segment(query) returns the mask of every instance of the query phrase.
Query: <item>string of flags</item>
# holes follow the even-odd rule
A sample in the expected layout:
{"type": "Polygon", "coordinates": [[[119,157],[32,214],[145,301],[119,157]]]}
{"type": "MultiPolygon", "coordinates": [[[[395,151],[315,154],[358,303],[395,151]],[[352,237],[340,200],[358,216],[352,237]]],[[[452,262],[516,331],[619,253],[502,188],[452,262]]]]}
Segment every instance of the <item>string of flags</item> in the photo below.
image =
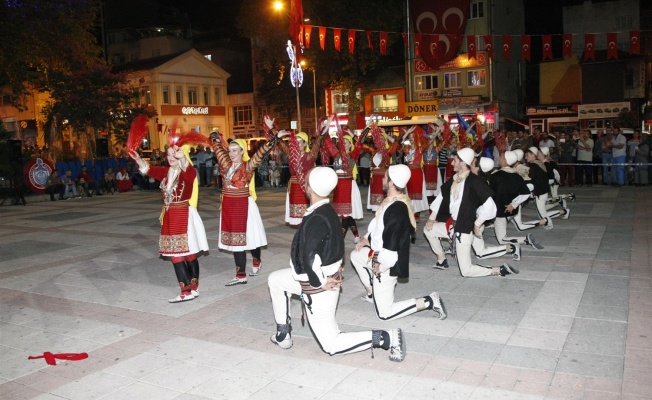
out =
{"type": "MultiPolygon", "coordinates": [[[[532,36],[541,36],[541,50],[542,60],[553,60],[553,36],[562,36],[562,57],[572,57],[573,42],[582,34],[540,35],[469,35],[447,34],[433,34],[415,33],[414,38],[416,56],[420,57],[424,49],[421,44],[427,37],[433,57],[437,55],[436,47],[440,45],[450,47],[451,42],[461,46],[466,39],[468,59],[475,58],[479,46],[481,51],[486,51],[489,58],[494,60],[494,49],[500,49],[504,60],[510,60],[513,50],[520,51],[522,60],[530,61],[532,49],[532,36]],[[512,39],[516,36],[520,38],[520,48],[516,49],[512,39]],[[478,43],[482,37],[482,46],[478,43]]],[[[302,47],[309,49],[315,32],[317,33],[321,51],[326,49],[326,38],[328,30],[332,30],[334,48],[339,52],[343,41],[347,42],[349,53],[354,54],[357,33],[362,32],[366,35],[368,49],[374,50],[374,43],[378,43],[379,53],[386,56],[389,35],[397,32],[334,28],[310,25],[301,25],[299,31],[299,41],[302,47]],[[342,36],[346,30],[346,37],[342,36]]],[[[618,61],[618,35],[629,35],[629,55],[641,55],[641,30],[625,32],[589,33],[584,34],[584,61],[590,60],[595,61],[595,44],[597,35],[606,35],[607,51],[607,60],[613,59],[618,61]]],[[[401,34],[405,47],[409,46],[409,34],[404,32],[401,34]]]]}

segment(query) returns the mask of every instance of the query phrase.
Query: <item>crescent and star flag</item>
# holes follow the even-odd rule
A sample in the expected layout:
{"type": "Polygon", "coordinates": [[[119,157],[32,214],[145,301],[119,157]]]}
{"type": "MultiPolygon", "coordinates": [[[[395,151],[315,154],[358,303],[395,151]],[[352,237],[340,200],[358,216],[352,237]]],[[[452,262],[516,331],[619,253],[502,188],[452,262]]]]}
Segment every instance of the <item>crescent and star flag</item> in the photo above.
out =
{"type": "Polygon", "coordinates": [[[350,53],[353,54],[354,54],[355,47],[355,43],[356,31],[352,29],[349,29],[348,32],[348,48],[350,53]]]}
{"type": "Polygon", "coordinates": [[[310,47],[310,41],[312,34],[313,26],[305,26],[304,34],[305,36],[305,46],[308,50],[310,47]]]}
{"type": "Polygon", "coordinates": [[[629,54],[635,54],[640,55],[640,31],[630,31],[630,49],[629,54]]]}
{"type": "Polygon", "coordinates": [[[530,60],[530,51],[531,39],[530,35],[522,35],[521,37],[522,43],[521,41],[522,49],[522,59],[529,62],[530,60]]]}
{"type": "Polygon", "coordinates": [[[408,47],[409,43],[409,41],[408,34],[406,33],[402,33],[402,37],[404,42],[405,47],[408,47]]]}
{"type": "Polygon", "coordinates": [[[368,48],[372,50],[374,49],[372,39],[372,31],[366,31],[366,33],[368,41],[368,48]]]}
{"type": "Polygon", "coordinates": [[[415,53],[416,57],[420,58],[420,44],[422,40],[423,34],[419,33],[416,33],[414,36],[415,45],[414,43],[415,51],[415,53]]]}
{"type": "Polygon", "coordinates": [[[485,51],[487,52],[490,59],[493,60],[494,53],[493,50],[493,36],[491,35],[484,35],[483,38],[485,45],[485,51]]]}
{"type": "Polygon", "coordinates": [[[543,35],[542,38],[542,60],[550,59],[551,60],[553,59],[552,46],[552,35],[543,35]]]}
{"type": "Polygon", "coordinates": [[[585,42],[584,61],[587,61],[589,59],[595,61],[595,34],[585,34],[585,42]]]}
{"type": "Polygon", "coordinates": [[[618,45],[617,32],[610,32],[608,33],[607,34],[607,60],[613,58],[618,61],[618,45]]]}
{"type": "MultiPolygon", "coordinates": [[[[301,0],[291,0],[290,7],[290,18],[289,33],[293,44],[295,45],[296,49],[300,49],[300,43],[302,43],[301,36],[301,27],[304,21],[304,16],[302,2],[301,0]]],[[[296,53],[300,53],[297,50],[296,53]]]]}
{"type": "Polygon", "coordinates": [[[335,49],[339,52],[341,47],[341,29],[337,28],[335,29],[333,29],[334,35],[334,45],[335,49]]]}
{"type": "Polygon", "coordinates": [[[325,48],[326,29],[326,27],[319,27],[319,38],[321,50],[324,50],[325,48]]]}
{"type": "Polygon", "coordinates": [[[382,32],[382,30],[379,34],[379,46],[380,52],[382,55],[386,55],[388,38],[388,32],[382,32]]]}
{"type": "Polygon", "coordinates": [[[563,37],[563,57],[572,57],[573,34],[564,34],[563,37]]]}
{"type": "Polygon", "coordinates": [[[476,36],[474,35],[467,35],[467,50],[468,54],[467,59],[469,60],[472,58],[476,58],[476,36]]]}
{"type": "Polygon", "coordinates": [[[414,25],[414,32],[422,34],[419,52],[422,60],[431,68],[436,70],[442,64],[453,59],[458,55],[461,44],[460,40],[464,35],[470,10],[470,0],[411,0],[409,12],[414,25]]]}
{"type": "Polygon", "coordinates": [[[504,35],[502,36],[503,44],[503,56],[504,60],[509,61],[511,53],[511,49],[512,39],[511,35],[504,35]]]}

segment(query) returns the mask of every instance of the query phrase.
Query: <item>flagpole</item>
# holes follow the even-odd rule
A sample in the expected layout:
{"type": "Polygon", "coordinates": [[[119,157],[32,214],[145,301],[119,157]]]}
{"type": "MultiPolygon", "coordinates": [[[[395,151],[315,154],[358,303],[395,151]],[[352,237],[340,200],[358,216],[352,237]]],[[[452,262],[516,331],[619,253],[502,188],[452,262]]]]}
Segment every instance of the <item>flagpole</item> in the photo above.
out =
{"type": "Polygon", "coordinates": [[[408,35],[408,43],[406,57],[407,71],[406,75],[407,93],[407,101],[412,103],[413,99],[413,59],[413,34],[411,34],[410,5],[410,1],[406,0],[406,7],[405,11],[406,15],[406,31],[408,35]]]}

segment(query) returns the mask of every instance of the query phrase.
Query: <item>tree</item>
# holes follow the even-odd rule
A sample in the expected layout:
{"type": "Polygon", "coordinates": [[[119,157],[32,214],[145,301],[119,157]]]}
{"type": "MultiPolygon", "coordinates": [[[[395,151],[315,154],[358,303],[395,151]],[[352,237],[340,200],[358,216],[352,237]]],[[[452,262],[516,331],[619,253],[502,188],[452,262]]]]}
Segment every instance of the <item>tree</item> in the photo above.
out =
{"type": "Polygon", "coordinates": [[[623,108],[619,113],[616,118],[616,127],[621,128],[634,128],[636,125],[636,116],[634,112],[628,108],[623,108]]]}
{"type": "MultiPolygon", "coordinates": [[[[244,0],[238,18],[238,27],[244,36],[251,37],[254,43],[267,45],[260,55],[261,75],[264,81],[258,89],[267,104],[277,110],[286,110],[290,117],[296,109],[295,91],[288,79],[289,62],[285,49],[285,45],[288,39],[288,17],[283,13],[289,11],[274,12],[271,2],[261,7],[259,0],[244,0]]],[[[381,56],[378,50],[378,33],[374,32],[375,50],[368,49],[366,33],[358,31],[354,54],[350,54],[345,40],[339,52],[334,49],[332,29],[328,29],[325,50],[321,50],[316,30],[314,31],[309,49],[304,49],[302,56],[311,68],[315,68],[318,88],[331,87],[345,92],[354,93],[369,82],[373,72],[390,65],[396,65],[403,62],[402,38],[394,33],[390,38],[394,40],[388,47],[388,56],[381,56]]],[[[370,0],[363,2],[353,2],[346,0],[333,0],[326,2],[315,0],[303,0],[304,16],[311,18],[308,24],[319,26],[338,27],[343,28],[343,36],[347,34],[347,29],[359,29],[375,31],[402,32],[402,3],[391,0],[370,0]]],[[[303,105],[312,107],[312,85],[303,84],[300,91],[303,105]]],[[[360,100],[353,96],[349,96],[349,114],[356,112],[360,106],[360,100]]]]}

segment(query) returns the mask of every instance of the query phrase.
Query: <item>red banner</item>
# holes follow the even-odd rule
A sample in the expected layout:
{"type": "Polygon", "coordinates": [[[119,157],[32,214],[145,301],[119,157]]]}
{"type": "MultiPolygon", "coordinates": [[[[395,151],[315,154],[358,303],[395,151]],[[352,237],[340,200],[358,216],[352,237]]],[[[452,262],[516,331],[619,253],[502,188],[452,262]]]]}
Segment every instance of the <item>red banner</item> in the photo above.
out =
{"type": "Polygon", "coordinates": [[[293,43],[296,47],[298,49],[301,42],[301,26],[304,21],[304,16],[302,2],[301,0],[291,0],[290,5],[290,23],[289,34],[291,39],[293,43]]]}
{"type": "Polygon", "coordinates": [[[305,45],[306,49],[309,49],[310,47],[310,41],[312,34],[313,26],[306,26],[304,32],[305,41],[305,45]]]}
{"type": "Polygon", "coordinates": [[[491,35],[484,35],[483,38],[485,46],[485,51],[487,52],[490,59],[493,60],[494,53],[493,52],[493,36],[491,35]]]}
{"type": "Polygon", "coordinates": [[[341,29],[337,28],[332,30],[334,31],[334,45],[335,49],[339,52],[341,47],[341,29]]]}
{"type": "Polygon", "coordinates": [[[409,41],[408,34],[406,33],[402,33],[402,37],[404,42],[405,47],[408,47],[409,43],[409,41]]]}
{"type": "Polygon", "coordinates": [[[589,59],[595,61],[595,34],[585,34],[585,44],[584,57],[584,61],[587,61],[589,59]]]}
{"type": "Polygon", "coordinates": [[[613,58],[618,61],[618,45],[617,32],[610,32],[608,33],[607,34],[607,60],[613,58]]]}
{"type": "Polygon", "coordinates": [[[504,35],[502,36],[503,44],[503,56],[504,60],[509,61],[511,53],[512,38],[511,35],[504,35]]]}
{"type": "Polygon", "coordinates": [[[348,44],[349,52],[352,54],[354,54],[355,47],[355,43],[356,31],[352,29],[349,29],[348,32],[348,44]]]}
{"type": "Polygon", "coordinates": [[[388,32],[382,32],[382,30],[379,34],[379,46],[380,52],[382,55],[386,55],[387,46],[388,38],[388,32]]]}
{"type": "Polygon", "coordinates": [[[319,38],[321,50],[324,50],[325,48],[326,29],[326,27],[319,27],[319,38]]]}
{"type": "Polygon", "coordinates": [[[630,31],[630,47],[629,54],[635,54],[640,55],[640,31],[630,31]]]}
{"type": "Polygon", "coordinates": [[[372,39],[372,31],[366,31],[368,42],[368,48],[372,50],[374,49],[372,39]]]}
{"type": "Polygon", "coordinates": [[[521,35],[522,55],[522,59],[525,61],[530,61],[531,43],[531,39],[530,35],[521,35]]]}
{"type": "Polygon", "coordinates": [[[551,60],[553,59],[552,46],[552,35],[543,35],[542,38],[542,60],[550,59],[551,60]]]}
{"type": "Polygon", "coordinates": [[[472,58],[476,58],[476,36],[474,35],[468,35],[467,38],[467,47],[468,57],[466,57],[470,60],[472,58]]]}
{"type": "Polygon", "coordinates": [[[572,34],[564,34],[563,37],[563,57],[572,57],[573,36],[572,34]]]}
{"type": "Polygon", "coordinates": [[[427,0],[411,0],[410,5],[410,13],[414,26],[414,32],[423,34],[419,52],[423,60],[430,68],[437,69],[443,63],[453,59],[457,56],[460,46],[459,40],[450,40],[451,35],[463,36],[465,31],[470,9],[470,0],[441,0],[437,1],[427,0]]]}

